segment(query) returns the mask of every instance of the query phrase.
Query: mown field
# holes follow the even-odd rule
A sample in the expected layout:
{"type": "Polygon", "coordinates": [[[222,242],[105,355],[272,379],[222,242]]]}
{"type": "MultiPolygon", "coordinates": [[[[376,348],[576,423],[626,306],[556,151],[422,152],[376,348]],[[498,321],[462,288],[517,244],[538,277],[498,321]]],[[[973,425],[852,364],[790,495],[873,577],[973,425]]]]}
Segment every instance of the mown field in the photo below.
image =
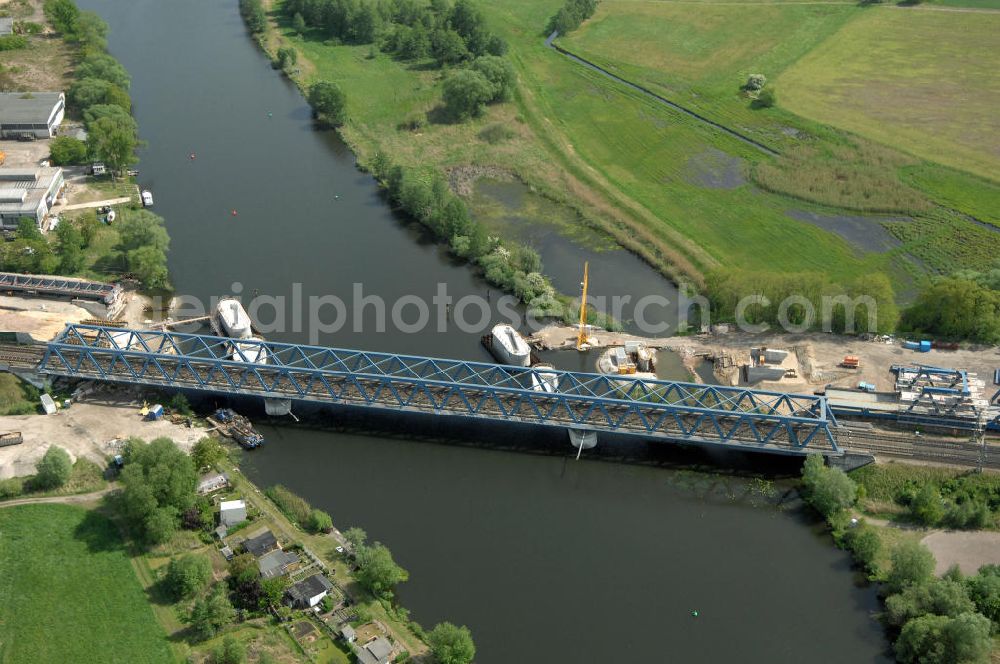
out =
{"type": "Polygon", "coordinates": [[[105,516],[76,506],[52,505],[30,505],[0,509],[0,637],[0,663],[9,664],[48,662],[119,662],[123,664],[173,662],[166,636],[158,624],[133,570],[118,530],[105,516]]]}
{"type": "Polygon", "coordinates": [[[863,13],[784,72],[777,81],[783,106],[797,114],[860,134],[924,158],[990,178],[996,178],[1000,167],[1000,81],[995,72],[1000,61],[1000,13],[921,11],[888,11],[877,9],[863,13]]]}

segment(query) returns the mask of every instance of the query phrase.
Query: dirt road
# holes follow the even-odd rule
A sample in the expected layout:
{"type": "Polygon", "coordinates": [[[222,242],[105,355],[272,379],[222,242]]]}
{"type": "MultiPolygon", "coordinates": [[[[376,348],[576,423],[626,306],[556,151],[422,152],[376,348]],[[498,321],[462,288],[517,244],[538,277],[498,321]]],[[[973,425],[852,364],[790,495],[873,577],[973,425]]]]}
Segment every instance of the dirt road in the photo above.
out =
{"type": "Polygon", "coordinates": [[[83,494],[77,494],[61,496],[40,497],[32,498],[24,498],[0,502],[0,508],[6,508],[20,505],[37,504],[77,504],[93,502],[116,489],[113,486],[100,491],[83,494]]]}

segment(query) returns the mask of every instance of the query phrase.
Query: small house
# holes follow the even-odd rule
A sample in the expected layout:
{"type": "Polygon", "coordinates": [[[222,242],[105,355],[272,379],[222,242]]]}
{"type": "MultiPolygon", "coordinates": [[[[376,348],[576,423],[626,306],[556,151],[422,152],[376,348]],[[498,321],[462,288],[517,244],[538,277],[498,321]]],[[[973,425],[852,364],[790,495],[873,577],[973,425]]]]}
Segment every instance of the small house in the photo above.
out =
{"type": "Polygon", "coordinates": [[[0,36],[8,36],[13,34],[14,28],[14,19],[9,17],[0,17],[0,36]]]}
{"type": "Polygon", "coordinates": [[[315,574],[290,586],[286,592],[287,596],[293,607],[302,608],[310,608],[318,605],[333,587],[330,581],[320,574],[315,574]]]}
{"type": "Polygon", "coordinates": [[[391,660],[393,648],[391,643],[386,637],[377,637],[363,646],[359,647],[355,644],[355,653],[358,660],[361,664],[386,664],[391,660]]]}
{"type": "Polygon", "coordinates": [[[228,528],[247,520],[246,502],[242,500],[233,500],[231,501],[222,501],[220,504],[220,525],[228,528]]]}
{"type": "Polygon", "coordinates": [[[61,92],[0,92],[0,139],[36,138],[45,139],[55,136],[65,114],[65,95],[61,92]]]}
{"type": "Polygon", "coordinates": [[[261,577],[265,579],[273,578],[287,574],[291,567],[300,561],[299,557],[295,554],[278,549],[276,549],[262,556],[258,559],[258,565],[261,577]]]}
{"type": "Polygon", "coordinates": [[[278,544],[275,536],[271,531],[266,529],[252,536],[243,542],[244,549],[258,559],[265,554],[278,548],[278,544]]]}
{"type": "Polygon", "coordinates": [[[229,477],[224,473],[215,472],[206,474],[201,477],[197,488],[197,492],[202,495],[210,493],[229,486],[229,477]]]}
{"type": "Polygon", "coordinates": [[[353,627],[350,624],[346,623],[340,628],[340,634],[344,641],[348,643],[353,643],[356,639],[356,633],[353,627]]]}

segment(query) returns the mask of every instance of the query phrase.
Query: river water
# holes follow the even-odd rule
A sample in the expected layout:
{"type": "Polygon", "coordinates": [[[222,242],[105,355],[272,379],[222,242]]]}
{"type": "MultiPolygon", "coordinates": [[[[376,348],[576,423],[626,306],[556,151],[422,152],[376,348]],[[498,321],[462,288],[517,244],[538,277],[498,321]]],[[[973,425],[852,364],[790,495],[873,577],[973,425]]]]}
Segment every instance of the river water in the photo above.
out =
{"type": "MultiPolygon", "coordinates": [[[[341,529],[357,524],[388,545],[412,576],[399,593],[416,620],[428,626],[445,619],[471,626],[482,662],[615,662],[626,661],[719,662],[884,662],[885,638],[870,613],[878,608],[872,589],[856,587],[847,556],[833,548],[792,502],[779,509],[776,498],[762,498],[751,480],[677,470],[674,466],[695,464],[775,475],[795,474],[794,464],[623,442],[622,447],[638,465],[569,457],[563,435],[541,431],[454,423],[448,420],[334,411],[323,428],[263,426],[269,444],[245,459],[246,474],[263,485],[281,482],[332,514],[341,529]]],[[[360,283],[365,295],[431,297],[443,283],[452,297],[487,294],[488,286],[389,210],[371,178],[355,169],[353,157],[333,133],[313,131],[306,103],[294,88],[277,74],[246,35],[233,0],[82,0],[81,7],[96,11],[111,25],[110,49],[132,73],[136,117],[148,147],[141,153],[140,182],[151,189],[171,235],[170,270],[177,291],[204,299],[231,293],[307,298],[330,294],[346,296],[360,283]]],[[[345,328],[311,336],[307,320],[296,326],[290,300],[282,317],[285,328],[267,332],[271,339],[485,360],[476,332],[462,332],[448,319],[440,331],[377,331],[373,306],[357,316],[349,309],[345,328]]],[[[556,282],[572,284],[579,261],[563,259],[567,271],[552,275],[556,282]]],[[[651,277],[635,266],[637,280],[653,289],[651,277]]],[[[583,360],[571,354],[562,364],[569,367],[583,360]]]]}

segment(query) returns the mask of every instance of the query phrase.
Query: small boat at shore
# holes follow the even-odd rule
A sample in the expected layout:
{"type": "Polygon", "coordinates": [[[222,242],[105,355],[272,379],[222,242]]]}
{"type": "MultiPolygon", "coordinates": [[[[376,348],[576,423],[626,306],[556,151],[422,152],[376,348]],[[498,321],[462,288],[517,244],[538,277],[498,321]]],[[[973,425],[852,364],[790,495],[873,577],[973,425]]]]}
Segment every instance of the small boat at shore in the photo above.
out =
{"type": "Polygon", "coordinates": [[[264,436],[255,430],[249,420],[245,417],[228,408],[220,408],[214,413],[214,417],[208,419],[219,428],[218,429],[222,434],[232,438],[245,449],[254,449],[264,443],[264,436]]]}
{"type": "Polygon", "coordinates": [[[508,365],[529,367],[531,359],[531,348],[522,336],[510,324],[498,324],[493,327],[490,337],[489,348],[498,361],[508,365]]]}
{"type": "Polygon", "coordinates": [[[152,193],[148,190],[141,190],[141,199],[143,207],[153,207],[153,198],[152,193]]]}

